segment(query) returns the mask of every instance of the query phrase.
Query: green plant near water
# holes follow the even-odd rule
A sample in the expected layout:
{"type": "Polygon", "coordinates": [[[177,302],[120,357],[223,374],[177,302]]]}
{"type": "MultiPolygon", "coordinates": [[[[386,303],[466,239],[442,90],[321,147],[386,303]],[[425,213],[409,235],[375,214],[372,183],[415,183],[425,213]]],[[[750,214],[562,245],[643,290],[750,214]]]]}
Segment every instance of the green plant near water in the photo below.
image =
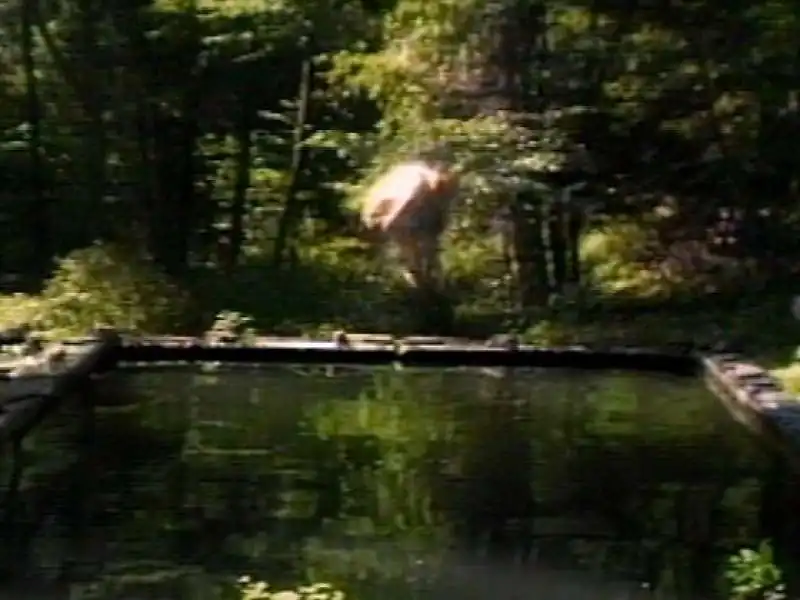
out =
{"type": "Polygon", "coordinates": [[[256,333],[252,326],[253,318],[247,315],[234,311],[223,311],[218,313],[212,326],[206,333],[207,336],[214,338],[230,338],[239,341],[250,341],[255,337],[256,333]]]}
{"type": "Polygon", "coordinates": [[[762,541],[758,548],[745,548],[740,550],[728,559],[725,576],[730,592],[729,596],[730,600],[782,600],[786,598],[785,587],[782,570],[775,564],[772,546],[768,541],[762,541]]]}
{"type": "Polygon", "coordinates": [[[324,583],[319,583],[306,586],[301,586],[294,589],[280,590],[271,589],[267,583],[253,580],[249,577],[241,577],[239,581],[241,596],[241,600],[345,600],[345,594],[331,585],[324,583]]]}

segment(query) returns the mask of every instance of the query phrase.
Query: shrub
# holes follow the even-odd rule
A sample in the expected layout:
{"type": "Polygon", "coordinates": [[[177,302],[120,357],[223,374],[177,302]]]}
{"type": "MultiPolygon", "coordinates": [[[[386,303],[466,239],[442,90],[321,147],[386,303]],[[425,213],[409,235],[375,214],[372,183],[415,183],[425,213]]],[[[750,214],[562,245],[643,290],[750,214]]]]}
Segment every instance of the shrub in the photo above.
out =
{"type": "Polygon", "coordinates": [[[644,226],[631,222],[615,222],[591,231],[583,237],[580,250],[582,260],[589,281],[602,292],[614,294],[628,294],[640,296],[657,296],[663,293],[664,282],[660,272],[649,268],[648,262],[653,248],[657,245],[656,236],[644,226]]]}
{"type": "Polygon", "coordinates": [[[730,591],[730,600],[782,600],[786,598],[785,586],[781,569],[775,564],[772,546],[768,541],[764,541],[756,548],[745,548],[729,558],[725,575],[730,591]]]}
{"type": "Polygon", "coordinates": [[[118,329],[156,333],[174,331],[187,306],[185,295],[149,259],[136,255],[119,246],[97,243],[90,247],[74,251],[59,261],[55,272],[44,288],[39,306],[38,325],[59,335],[81,334],[99,326],[113,327],[118,329]]]}
{"type": "Polygon", "coordinates": [[[737,291],[752,284],[755,267],[752,260],[742,260],[720,254],[718,248],[701,234],[686,234],[683,238],[665,240],[658,232],[658,223],[645,219],[643,222],[620,221],[609,223],[588,233],[581,243],[582,260],[589,278],[600,292],[644,298],[660,298],[695,297],[713,293],[737,291]]]}
{"type": "Polygon", "coordinates": [[[319,583],[290,590],[272,590],[268,584],[259,581],[255,581],[248,577],[242,577],[239,581],[241,596],[241,600],[344,600],[345,596],[341,591],[328,584],[319,583]]]}
{"type": "Polygon", "coordinates": [[[11,295],[0,296],[0,329],[6,329],[25,324],[30,324],[36,320],[41,311],[41,302],[37,297],[25,294],[16,293],[11,295]]]}
{"type": "Polygon", "coordinates": [[[496,309],[508,302],[509,285],[507,266],[499,240],[496,236],[483,239],[454,239],[444,245],[442,256],[442,264],[449,285],[453,287],[461,304],[475,309],[496,309]]]}

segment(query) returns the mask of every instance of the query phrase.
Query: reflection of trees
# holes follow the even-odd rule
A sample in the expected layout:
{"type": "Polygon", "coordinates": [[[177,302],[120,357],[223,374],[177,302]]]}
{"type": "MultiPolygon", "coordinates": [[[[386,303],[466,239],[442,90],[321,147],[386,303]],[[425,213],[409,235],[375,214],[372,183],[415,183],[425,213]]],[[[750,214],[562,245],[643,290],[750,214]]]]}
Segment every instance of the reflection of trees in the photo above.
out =
{"type": "MultiPolygon", "coordinates": [[[[37,521],[30,514],[50,512],[50,521],[39,515],[38,531],[52,527],[52,539],[93,539],[112,562],[93,567],[106,571],[98,598],[113,598],[121,590],[157,589],[196,599],[191,587],[202,580],[222,595],[232,577],[245,572],[283,587],[319,579],[342,584],[357,597],[421,594],[447,566],[457,546],[502,559],[537,560],[540,567],[566,567],[658,582],[663,590],[690,595],[713,570],[715,559],[760,535],[759,506],[777,506],[772,489],[763,485],[763,459],[715,403],[691,382],[610,374],[594,376],[554,371],[497,371],[493,378],[480,371],[376,370],[369,374],[343,370],[340,376],[266,369],[250,374],[211,373],[137,376],[135,387],[143,402],[98,414],[92,454],[63,451],[75,439],[74,426],[55,443],[43,439],[58,429],[38,431],[27,449],[39,475],[25,475],[37,501],[26,503],[25,524],[37,521]],[[52,499],[61,495],[61,507],[52,510],[52,499]]],[[[74,543],[59,552],[76,554],[74,543]]]]}
{"type": "Polygon", "coordinates": [[[61,527],[66,518],[78,516],[71,513],[82,479],[79,466],[84,455],[81,451],[81,412],[74,402],[77,398],[70,398],[61,411],[21,440],[16,440],[3,450],[3,462],[0,468],[0,476],[7,489],[2,489],[2,569],[4,578],[13,578],[30,574],[46,579],[60,575],[61,564],[49,564],[43,548],[49,543],[56,543],[52,538],[54,526],[61,527]],[[31,566],[40,567],[32,572],[31,566]]]}
{"type": "MultiPolygon", "coordinates": [[[[15,580],[51,581],[76,576],[98,567],[102,550],[98,544],[99,540],[88,534],[90,529],[100,530],[125,522],[127,515],[114,514],[98,509],[97,501],[107,487],[127,489],[133,463],[140,466],[164,457],[164,439],[159,436],[148,436],[148,431],[128,421],[111,433],[107,429],[95,430],[88,396],[74,396],[61,403],[60,409],[26,437],[22,445],[22,475],[15,505],[5,516],[3,531],[3,549],[8,551],[8,575],[15,580]]],[[[116,511],[125,511],[125,494],[113,498],[116,511]]]]}
{"type": "Polygon", "coordinates": [[[530,547],[546,563],[589,567],[657,583],[682,594],[711,584],[717,561],[736,544],[757,536],[757,530],[746,525],[753,506],[749,502],[762,465],[754,459],[752,446],[702,390],[644,377],[578,378],[570,374],[540,372],[534,375],[507,375],[484,385],[482,401],[464,421],[471,424],[458,447],[463,454],[459,473],[451,478],[463,482],[449,487],[461,519],[486,532],[492,547],[499,540],[519,545],[519,530],[531,535],[530,547]],[[532,501],[528,489],[519,482],[530,482],[534,491],[532,501]],[[744,503],[732,504],[738,494],[744,503]]]}
{"type": "Polygon", "coordinates": [[[443,503],[449,504],[450,514],[455,518],[462,540],[470,548],[485,546],[491,554],[505,553],[518,554],[524,561],[530,552],[531,531],[529,525],[534,503],[533,488],[537,483],[539,468],[535,466],[528,427],[532,418],[531,405],[517,402],[513,388],[514,370],[497,371],[495,378],[480,378],[470,375],[479,391],[477,402],[469,402],[461,410],[457,472],[451,473],[448,484],[438,486],[443,503]]]}
{"type": "Polygon", "coordinates": [[[591,399],[594,412],[567,476],[579,482],[583,503],[601,512],[622,538],[631,540],[641,560],[637,568],[649,582],[678,593],[691,595],[711,584],[718,560],[729,550],[731,538],[756,534],[754,529],[741,530],[741,516],[752,509],[746,504],[731,505],[732,494],[753,488],[753,478],[759,475],[762,465],[754,460],[752,445],[734,427],[714,400],[700,391],[688,394],[692,402],[687,402],[687,386],[659,385],[647,377],[608,379],[605,388],[591,399]],[[726,523],[732,509],[739,518],[739,525],[731,527],[726,523]]]}
{"type": "Polygon", "coordinates": [[[276,377],[267,372],[240,376],[201,375],[193,379],[190,394],[183,398],[187,423],[182,437],[183,447],[173,466],[172,481],[172,518],[169,537],[174,555],[187,562],[204,565],[207,569],[234,573],[263,571],[267,562],[269,579],[294,579],[299,575],[297,564],[300,540],[318,527],[321,517],[317,508],[326,504],[317,500],[325,494],[326,464],[331,462],[319,444],[297,435],[304,402],[313,397],[306,386],[320,385],[318,381],[302,377],[276,377]]]}
{"type": "MultiPolygon", "coordinates": [[[[316,406],[322,408],[351,400],[337,401],[331,390],[353,399],[371,378],[347,376],[338,379],[263,373],[233,377],[216,374],[151,378],[140,392],[153,397],[137,411],[139,422],[173,440],[174,449],[163,454],[159,465],[137,470],[138,483],[125,488],[131,492],[125,500],[140,507],[115,528],[121,544],[115,551],[118,574],[103,579],[103,590],[140,589],[145,586],[165,590],[190,576],[182,565],[196,565],[209,577],[251,572],[270,582],[292,584],[304,578],[303,556],[324,531],[325,524],[361,510],[371,515],[376,506],[361,506],[354,493],[359,485],[371,491],[370,469],[381,469],[388,454],[380,451],[381,434],[324,435],[319,429],[316,406]],[[163,575],[149,580],[143,575],[125,579],[126,565],[142,570],[141,558],[157,559],[152,568],[163,575]]],[[[392,497],[403,488],[408,465],[390,460],[385,463],[402,476],[393,489],[384,488],[384,496],[392,497]]],[[[380,525],[400,512],[387,505],[375,521],[380,525]]],[[[383,540],[393,534],[378,527],[383,540]]],[[[406,456],[399,445],[396,459],[406,456]]]]}
{"type": "Polygon", "coordinates": [[[440,400],[442,392],[442,375],[437,373],[376,375],[371,389],[360,394],[355,399],[331,400],[319,404],[309,415],[309,422],[321,439],[330,440],[342,460],[339,484],[343,500],[337,520],[327,523],[320,535],[308,541],[305,550],[309,578],[338,579],[357,582],[362,593],[375,593],[376,588],[403,595],[404,584],[414,584],[417,577],[434,570],[441,550],[446,547],[448,534],[434,512],[427,474],[447,453],[447,447],[452,445],[452,424],[443,413],[449,407],[440,400]]]}

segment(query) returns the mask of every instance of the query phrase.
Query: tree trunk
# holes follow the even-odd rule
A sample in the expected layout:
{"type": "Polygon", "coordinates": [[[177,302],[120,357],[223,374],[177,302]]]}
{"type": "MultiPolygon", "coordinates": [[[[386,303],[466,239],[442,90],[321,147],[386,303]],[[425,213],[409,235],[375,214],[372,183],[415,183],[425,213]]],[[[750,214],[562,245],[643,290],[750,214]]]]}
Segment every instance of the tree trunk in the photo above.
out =
{"type": "Polygon", "coordinates": [[[548,239],[551,261],[551,274],[550,291],[557,293],[562,293],[567,281],[568,264],[565,213],[568,209],[560,197],[550,201],[547,221],[548,239]]]}
{"type": "Polygon", "coordinates": [[[569,257],[567,277],[568,283],[573,284],[581,284],[581,268],[580,245],[584,219],[578,208],[573,207],[568,211],[567,218],[567,243],[569,247],[569,257]]]}
{"type": "Polygon", "coordinates": [[[33,197],[29,200],[29,233],[32,244],[32,261],[38,274],[43,275],[52,252],[50,217],[50,194],[44,190],[43,177],[41,119],[41,110],[34,54],[33,33],[36,11],[35,0],[22,0],[21,30],[23,65],[25,78],[26,118],[29,128],[29,138],[28,142],[29,158],[30,189],[33,197]]]}
{"type": "Polygon", "coordinates": [[[244,240],[244,223],[247,210],[247,196],[251,181],[251,163],[252,145],[251,138],[252,118],[250,94],[249,90],[243,88],[239,101],[239,115],[236,135],[238,147],[234,191],[231,206],[231,222],[228,243],[223,261],[223,267],[230,272],[234,269],[238,262],[244,240]]]}
{"type": "Polygon", "coordinates": [[[542,229],[541,202],[532,191],[518,194],[511,211],[513,229],[513,251],[517,277],[518,301],[521,309],[528,308],[544,304],[547,300],[548,294],[547,283],[548,279],[547,264],[545,258],[545,246],[542,229]]]}
{"type": "Polygon", "coordinates": [[[303,213],[303,207],[298,196],[302,174],[307,156],[307,151],[304,146],[313,79],[311,53],[310,51],[302,63],[298,99],[298,104],[293,143],[293,150],[290,171],[290,180],[287,188],[284,209],[278,224],[278,230],[274,248],[273,259],[276,266],[280,266],[284,261],[286,250],[293,246],[292,239],[295,234],[303,213]]]}

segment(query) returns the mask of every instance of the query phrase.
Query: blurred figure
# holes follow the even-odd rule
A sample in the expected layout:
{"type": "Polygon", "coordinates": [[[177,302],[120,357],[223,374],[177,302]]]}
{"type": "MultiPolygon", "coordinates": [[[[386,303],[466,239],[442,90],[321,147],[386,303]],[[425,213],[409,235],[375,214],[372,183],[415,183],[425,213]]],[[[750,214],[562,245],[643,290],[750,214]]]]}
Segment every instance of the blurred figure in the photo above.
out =
{"type": "Polygon", "coordinates": [[[368,190],[361,203],[360,213],[361,221],[374,241],[395,250],[406,280],[413,287],[423,289],[433,289],[439,286],[441,276],[440,255],[440,241],[447,224],[451,206],[458,190],[457,176],[442,165],[423,161],[413,161],[396,165],[378,179],[368,190]]]}

